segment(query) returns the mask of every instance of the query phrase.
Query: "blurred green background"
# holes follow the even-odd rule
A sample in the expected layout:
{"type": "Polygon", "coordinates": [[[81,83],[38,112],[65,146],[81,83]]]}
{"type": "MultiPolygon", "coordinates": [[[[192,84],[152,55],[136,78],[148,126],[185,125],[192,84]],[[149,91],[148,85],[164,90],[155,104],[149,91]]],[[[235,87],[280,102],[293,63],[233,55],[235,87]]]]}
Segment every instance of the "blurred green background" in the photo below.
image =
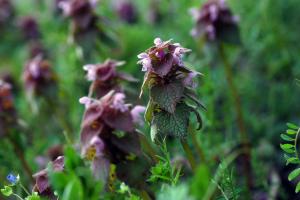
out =
{"type": "MultiPolygon", "coordinates": [[[[36,18],[42,34],[41,40],[48,52],[50,62],[58,76],[59,96],[57,100],[67,109],[63,116],[71,121],[73,140],[79,140],[80,124],[84,107],[78,103],[78,99],[87,94],[89,84],[85,79],[85,73],[82,68],[83,64],[94,63],[102,63],[107,57],[126,61],[126,65],[122,66],[120,70],[131,74],[140,81],[138,85],[127,85],[133,100],[145,106],[147,97],[141,100],[137,98],[143,77],[141,66],[137,65],[137,55],[152,45],[154,38],[159,37],[165,40],[172,38],[174,42],[178,42],[183,46],[192,50],[184,59],[189,66],[204,74],[198,81],[197,91],[207,109],[202,114],[204,121],[204,128],[197,134],[197,138],[202,146],[207,157],[215,161],[215,165],[238,144],[238,139],[236,117],[219,57],[217,52],[213,47],[196,42],[190,35],[190,31],[194,25],[188,10],[193,7],[200,7],[204,1],[194,0],[160,0],[157,5],[161,13],[161,21],[156,24],[152,24],[148,21],[150,0],[134,1],[138,14],[138,23],[128,24],[121,21],[113,7],[112,2],[107,0],[101,0],[96,9],[97,14],[104,17],[106,22],[103,28],[111,33],[115,39],[117,45],[112,48],[99,44],[99,49],[92,50],[92,55],[84,59],[80,58],[80,48],[74,44],[68,43],[69,33],[69,20],[55,14],[52,0],[16,0],[12,2],[15,7],[15,17],[8,27],[0,27],[0,74],[11,73],[16,83],[15,100],[20,118],[26,122],[29,131],[19,135],[27,143],[25,154],[27,159],[31,164],[33,171],[38,171],[39,167],[36,161],[37,156],[44,156],[48,148],[54,145],[66,143],[62,128],[53,114],[50,106],[37,115],[33,115],[28,102],[25,97],[21,75],[29,56],[28,44],[22,40],[22,34],[17,26],[18,20],[23,16],[32,16],[36,18]]],[[[273,170],[279,175],[281,184],[278,194],[278,199],[295,199],[292,184],[287,182],[288,169],[284,165],[283,154],[279,148],[280,140],[279,134],[286,130],[286,122],[298,123],[300,114],[300,94],[296,79],[300,74],[300,45],[299,41],[300,31],[299,0],[262,0],[258,1],[248,0],[227,0],[234,14],[241,16],[239,25],[242,42],[241,46],[226,46],[226,52],[233,69],[235,82],[238,87],[241,98],[248,135],[251,139],[253,176],[257,190],[263,192],[268,192],[270,188],[270,178],[273,170]]],[[[12,148],[7,141],[0,139],[0,180],[4,180],[7,173],[12,171],[23,174],[21,165],[15,157],[12,148]]],[[[177,189],[183,193],[185,188],[177,189]]]]}

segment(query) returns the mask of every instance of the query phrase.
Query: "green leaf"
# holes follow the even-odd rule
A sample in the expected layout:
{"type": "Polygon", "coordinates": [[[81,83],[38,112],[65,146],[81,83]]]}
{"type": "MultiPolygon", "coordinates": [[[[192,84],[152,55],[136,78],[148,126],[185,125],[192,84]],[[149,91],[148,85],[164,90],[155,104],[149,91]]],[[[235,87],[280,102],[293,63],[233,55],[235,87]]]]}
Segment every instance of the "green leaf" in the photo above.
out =
{"type": "Polygon", "coordinates": [[[158,135],[160,138],[164,138],[167,135],[171,135],[176,137],[183,138],[187,136],[188,127],[189,121],[190,108],[184,103],[181,103],[177,105],[175,113],[172,114],[165,111],[156,112],[153,117],[152,124],[151,133],[152,139],[156,140],[158,135]]]}
{"type": "Polygon", "coordinates": [[[294,153],[294,146],[290,144],[280,144],[280,146],[282,149],[283,150],[287,153],[294,153]]]}
{"type": "Polygon", "coordinates": [[[294,141],[294,138],[292,138],[284,134],[282,134],[280,135],[283,140],[288,141],[294,141]]]}
{"type": "Polygon", "coordinates": [[[299,159],[295,157],[291,157],[291,158],[286,159],[287,161],[286,165],[291,164],[299,164],[300,163],[299,159]]]}
{"type": "Polygon", "coordinates": [[[291,123],[287,123],[288,128],[296,130],[297,130],[300,128],[296,125],[291,123]]]}
{"type": "Polygon", "coordinates": [[[5,186],[3,187],[5,188],[1,189],[1,193],[5,196],[9,196],[12,195],[13,192],[11,187],[9,186],[5,186]]]}
{"type": "Polygon", "coordinates": [[[25,200],[40,200],[41,199],[38,194],[39,193],[35,192],[33,194],[25,198],[25,200]]]}
{"type": "Polygon", "coordinates": [[[150,88],[150,96],[154,102],[158,104],[162,109],[170,113],[174,113],[175,111],[176,105],[181,99],[183,95],[184,88],[182,84],[178,82],[174,82],[176,83],[165,84],[167,85],[154,85],[154,86],[150,88]]]}
{"type": "Polygon", "coordinates": [[[68,183],[64,191],[62,198],[62,200],[75,200],[73,199],[79,200],[83,200],[83,191],[81,183],[78,179],[78,178],[74,176],[72,180],[68,183]]]}
{"type": "Polygon", "coordinates": [[[289,129],[285,132],[290,135],[294,135],[298,132],[297,131],[290,129],[289,129]]]}
{"type": "Polygon", "coordinates": [[[299,181],[296,187],[295,191],[297,194],[300,190],[300,183],[299,181]]]}
{"type": "Polygon", "coordinates": [[[294,170],[288,175],[288,180],[291,181],[296,178],[300,175],[300,168],[298,168],[294,170]]]}
{"type": "Polygon", "coordinates": [[[145,113],[145,120],[149,123],[151,123],[153,115],[154,109],[154,104],[152,100],[150,100],[147,105],[145,113]]]}

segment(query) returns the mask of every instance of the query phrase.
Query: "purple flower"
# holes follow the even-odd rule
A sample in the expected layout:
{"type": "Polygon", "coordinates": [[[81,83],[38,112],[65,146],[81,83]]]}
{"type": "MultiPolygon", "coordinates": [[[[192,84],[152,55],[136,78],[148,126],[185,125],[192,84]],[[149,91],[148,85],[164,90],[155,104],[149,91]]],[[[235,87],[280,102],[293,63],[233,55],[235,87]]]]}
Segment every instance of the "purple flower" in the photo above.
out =
{"type": "Polygon", "coordinates": [[[155,38],[154,41],[155,46],[142,53],[138,55],[139,60],[138,63],[142,65],[142,71],[150,72],[156,74],[156,75],[161,77],[165,76],[174,69],[183,66],[182,57],[185,53],[190,52],[190,50],[183,47],[178,43],[171,44],[171,40],[165,41],[159,38],[155,38]]]}
{"type": "Polygon", "coordinates": [[[91,166],[95,176],[100,179],[106,181],[108,176],[110,163],[116,163],[122,160],[126,160],[126,156],[132,153],[138,153],[140,148],[138,138],[134,130],[134,125],[139,122],[137,118],[140,111],[137,111],[136,108],[132,109],[130,105],[125,103],[125,96],[123,93],[111,91],[100,99],[94,99],[86,97],[81,98],[80,102],[86,105],[86,110],[82,121],[81,140],[82,153],[83,157],[92,162],[91,166]],[[121,138],[114,133],[117,132],[123,132],[124,134],[121,138]]]}
{"type": "Polygon", "coordinates": [[[115,6],[120,19],[130,24],[136,23],[137,21],[137,11],[134,4],[129,0],[117,0],[115,4],[116,4],[115,6]]]}
{"type": "Polygon", "coordinates": [[[236,31],[238,21],[238,17],[233,15],[231,11],[227,5],[226,6],[225,0],[208,0],[202,7],[201,9],[194,8],[190,10],[192,16],[196,23],[195,27],[191,31],[192,36],[196,38],[201,37],[205,37],[208,41],[222,40],[226,40],[226,34],[231,31],[236,31]]]}
{"type": "Polygon", "coordinates": [[[122,91],[122,90],[119,85],[119,82],[123,80],[130,81],[135,81],[135,79],[129,75],[124,73],[117,72],[117,67],[122,66],[125,62],[121,61],[117,61],[108,59],[104,63],[94,64],[89,64],[84,66],[83,69],[88,72],[87,73],[87,77],[86,75],[87,80],[92,81],[92,86],[93,92],[97,93],[96,94],[96,97],[99,98],[103,96],[112,90],[118,91],[122,91]]]}
{"type": "Polygon", "coordinates": [[[25,66],[23,74],[23,78],[27,92],[30,94],[44,95],[48,92],[50,92],[50,88],[54,88],[56,85],[56,76],[52,70],[50,63],[47,60],[43,59],[42,55],[39,55],[29,61],[25,66]]]}
{"type": "Polygon", "coordinates": [[[12,130],[16,127],[17,127],[17,114],[14,105],[14,101],[12,92],[12,88],[10,84],[5,82],[0,79],[0,126],[0,136],[4,136],[4,135],[8,134],[8,132],[12,130]]]}
{"type": "Polygon", "coordinates": [[[142,126],[144,125],[144,119],[142,115],[145,111],[146,108],[143,106],[138,106],[140,105],[136,106],[131,110],[131,113],[133,120],[134,123],[139,125],[142,126]]]}
{"type": "Polygon", "coordinates": [[[72,20],[74,30],[74,34],[75,33],[85,32],[91,30],[97,30],[96,25],[97,17],[94,13],[93,9],[94,9],[97,3],[97,1],[93,0],[66,0],[65,1],[61,1],[58,5],[62,10],[65,16],[70,17],[72,20]]]}
{"type": "Polygon", "coordinates": [[[23,37],[27,40],[36,40],[40,38],[41,36],[41,35],[38,24],[35,18],[31,16],[27,16],[20,19],[19,25],[23,34],[23,37]]]}
{"type": "Polygon", "coordinates": [[[13,15],[14,17],[14,11],[15,13],[13,6],[11,2],[11,0],[0,0],[0,27],[2,28],[1,26],[6,24],[12,21],[13,15]]]}
{"type": "MultiPolygon", "coordinates": [[[[48,178],[48,173],[47,169],[43,169],[32,176],[35,178],[36,182],[34,188],[34,190],[38,192],[40,195],[44,196],[53,197],[54,195],[54,194],[50,186],[48,178]]],[[[62,156],[60,156],[55,159],[55,160],[51,162],[53,171],[58,172],[63,171],[64,169],[64,157],[62,156]]]]}

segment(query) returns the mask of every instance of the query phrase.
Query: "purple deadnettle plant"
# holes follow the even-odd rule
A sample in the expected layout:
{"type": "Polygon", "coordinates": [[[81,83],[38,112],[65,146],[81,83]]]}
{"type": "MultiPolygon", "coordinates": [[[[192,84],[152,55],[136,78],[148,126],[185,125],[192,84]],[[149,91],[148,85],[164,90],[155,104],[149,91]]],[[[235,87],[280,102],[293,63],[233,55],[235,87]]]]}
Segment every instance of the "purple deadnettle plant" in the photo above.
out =
{"type": "Polygon", "coordinates": [[[0,137],[4,136],[5,135],[9,132],[11,128],[15,127],[17,124],[17,116],[16,111],[14,106],[14,102],[12,92],[12,88],[10,84],[5,82],[0,79],[0,137]]]}
{"type": "Polygon", "coordinates": [[[51,96],[56,90],[56,76],[51,67],[50,63],[41,56],[43,55],[38,55],[29,61],[25,66],[23,73],[23,79],[25,86],[25,88],[29,96],[35,95],[40,96],[51,96]]]}
{"type": "Polygon", "coordinates": [[[0,0],[0,25],[1,29],[3,25],[3,27],[11,22],[15,12],[13,6],[11,2],[11,0],[0,0]]]}
{"type": "Polygon", "coordinates": [[[196,23],[194,27],[191,32],[192,36],[196,38],[204,38],[210,41],[219,41],[236,44],[240,44],[239,31],[237,25],[240,17],[233,15],[230,9],[226,4],[225,0],[208,0],[200,9],[194,8],[191,9],[190,12],[196,23]]]}
{"type": "Polygon", "coordinates": [[[59,6],[62,10],[65,16],[71,19],[71,41],[76,43],[83,47],[86,52],[90,51],[95,45],[95,40],[99,39],[103,42],[106,42],[111,44],[114,42],[106,32],[107,28],[104,29],[103,24],[104,20],[102,20],[102,17],[96,15],[94,11],[98,1],[96,0],[65,0],[59,2],[59,6]]]}
{"type": "Polygon", "coordinates": [[[32,41],[40,39],[41,35],[39,28],[39,26],[35,18],[31,16],[27,16],[20,19],[19,26],[22,32],[24,39],[28,41],[32,41]]]}
{"type": "Polygon", "coordinates": [[[133,24],[137,22],[138,18],[137,10],[135,6],[131,0],[118,0],[116,1],[115,2],[115,6],[120,19],[123,21],[127,22],[129,24],[133,24]]]}
{"type": "Polygon", "coordinates": [[[122,92],[122,89],[119,84],[122,81],[137,81],[133,77],[128,74],[117,72],[117,68],[122,65],[126,62],[112,60],[108,59],[104,63],[94,64],[89,64],[84,66],[83,69],[88,72],[87,73],[86,77],[88,81],[92,81],[90,92],[96,93],[95,94],[96,98],[99,98],[103,96],[109,92],[109,91],[113,90],[117,92],[122,92]]]}
{"type": "MultiPolygon", "coordinates": [[[[34,190],[37,192],[41,195],[47,197],[51,199],[56,199],[54,193],[51,188],[50,185],[48,178],[48,169],[44,169],[33,175],[33,176],[36,182],[35,181],[34,190]]],[[[51,163],[52,170],[56,172],[60,172],[64,170],[64,158],[63,156],[59,156],[53,161],[51,163]]]]}
{"type": "Polygon", "coordinates": [[[112,91],[99,99],[94,99],[87,97],[83,97],[80,99],[80,103],[84,104],[86,109],[82,122],[81,139],[82,155],[87,160],[91,161],[91,165],[93,172],[97,178],[106,181],[110,170],[110,164],[115,164],[117,167],[117,174],[119,169],[118,164],[125,161],[130,162],[129,157],[135,157],[141,155],[139,139],[134,127],[142,122],[142,118],[141,114],[144,112],[145,108],[141,106],[132,107],[131,105],[125,103],[125,94],[118,92],[112,91]]]}
{"type": "Polygon", "coordinates": [[[151,125],[151,136],[153,141],[160,141],[167,136],[174,136],[182,139],[186,138],[190,119],[190,113],[195,113],[199,123],[199,128],[202,126],[201,117],[197,109],[198,106],[202,106],[201,102],[197,99],[194,89],[195,85],[193,78],[201,74],[188,68],[184,64],[181,57],[190,50],[183,47],[178,43],[172,43],[171,40],[167,41],[162,41],[159,37],[154,40],[154,46],[137,56],[140,60],[138,63],[142,65],[142,69],[145,73],[144,82],[142,86],[141,93],[148,87],[150,91],[150,96],[145,116],[146,121],[151,125]]]}

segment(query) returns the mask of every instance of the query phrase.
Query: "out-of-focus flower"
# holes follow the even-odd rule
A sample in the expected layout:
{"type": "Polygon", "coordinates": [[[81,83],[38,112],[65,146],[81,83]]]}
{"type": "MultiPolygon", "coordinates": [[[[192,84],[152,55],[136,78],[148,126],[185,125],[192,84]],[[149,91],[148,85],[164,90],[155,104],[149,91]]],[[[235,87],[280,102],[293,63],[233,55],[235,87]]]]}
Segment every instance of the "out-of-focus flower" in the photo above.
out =
{"type": "Polygon", "coordinates": [[[0,79],[0,136],[4,136],[9,130],[11,128],[15,127],[17,123],[17,115],[15,110],[12,92],[12,88],[11,85],[5,82],[0,79]]]}
{"type": "MultiPolygon", "coordinates": [[[[32,176],[35,178],[36,182],[35,187],[34,185],[34,190],[38,192],[40,195],[49,197],[53,197],[54,195],[52,190],[51,189],[48,179],[48,174],[47,169],[43,169],[32,176]]],[[[58,172],[63,171],[64,169],[64,157],[62,156],[60,156],[57,158],[52,162],[51,161],[53,171],[58,172]]]]}
{"type": "Polygon", "coordinates": [[[85,104],[86,108],[82,123],[81,139],[82,153],[86,159],[92,161],[91,167],[96,177],[106,181],[108,175],[110,163],[116,164],[121,161],[126,159],[130,154],[139,154],[140,149],[138,137],[134,130],[135,123],[139,123],[137,114],[141,113],[142,107],[133,111],[130,105],[125,103],[125,94],[112,91],[100,99],[91,99],[87,97],[80,99],[80,102],[85,104]],[[118,136],[117,132],[122,132],[122,134],[118,136]]]}
{"type": "Polygon", "coordinates": [[[162,13],[159,8],[159,5],[161,5],[160,0],[151,0],[148,12],[148,21],[152,24],[157,24],[162,21],[163,17],[162,18],[162,13]]]}
{"type": "Polygon", "coordinates": [[[34,41],[36,42],[31,42],[29,47],[30,49],[30,53],[29,58],[32,59],[38,56],[42,56],[40,57],[45,58],[47,57],[47,53],[45,48],[44,47],[39,41],[34,41]]]}
{"type": "MultiPolygon", "coordinates": [[[[191,8],[190,12],[196,23],[195,27],[191,31],[192,36],[196,38],[203,37],[210,41],[221,40],[225,40],[229,37],[228,34],[233,34],[233,32],[237,32],[237,24],[239,20],[238,16],[234,16],[231,11],[229,7],[226,5],[225,0],[208,0],[202,7],[201,9],[191,8]]],[[[235,38],[239,35],[234,35],[235,38]]]]}
{"type": "Polygon", "coordinates": [[[0,27],[6,24],[11,23],[12,19],[14,15],[14,9],[12,3],[11,5],[11,0],[0,0],[0,27]]]}
{"type": "Polygon", "coordinates": [[[128,0],[117,0],[115,4],[116,9],[120,19],[130,24],[136,23],[138,19],[137,12],[137,10],[135,6],[132,1],[128,0]]]}
{"type": "Polygon", "coordinates": [[[21,17],[19,24],[20,27],[24,38],[27,40],[37,40],[41,37],[41,33],[39,29],[39,26],[35,18],[31,16],[27,16],[22,18],[21,17]]]}
{"type": "Polygon", "coordinates": [[[47,154],[51,161],[53,161],[60,156],[63,156],[63,146],[61,145],[57,145],[50,147],[47,152],[47,154]]]}
{"type": "Polygon", "coordinates": [[[96,25],[97,17],[94,13],[93,9],[94,9],[97,3],[97,1],[87,0],[68,0],[64,1],[60,1],[58,5],[62,10],[64,15],[71,18],[73,22],[74,30],[76,33],[79,32],[84,32],[96,28],[96,25]]]}
{"type": "Polygon", "coordinates": [[[88,81],[93,81],[92,90],[96,93],[96,97],[99,98],[103,96],[112,90],[117,91],[122,91],[120,85],[119,87],[119,82],[123,80],[130,81],[135,81],[135,79],[129,75],[124,73],[118,72],[117,72],[116,68],[124,64],[124,62],[120,61],[111,60],[107,59],[104,63],[96,64],[89,64],[84,66],[83,69],[88,72],[86,77],[88,81]]]}
{"type": "Polygon", "coordinates": [[[139,105],[135,106],[131,111],[131,114],[133,118],[133,122],[141,126],[145,125],[144,124],[143,114],[142,116],[143,112],[144,113],[146,108],[144,106],[140,106],[139,105]]]}
{"type": "Polygon", "coordinates": [[[19,175],[15,176],[15,175],[11,173],[9,174],[8,174],[6,178],[10,184],[14,185],[18,183],[19,179],[19,175]]]}
{"type": "Polygon", "coordinates": [[[56,77],[52,69],[50,64],[47,60],[43,59],[41,55],[39,55],[29,61],[26,65],[23,74],[23,78],[27,92],[30,94],[43,95],[49,94],[49,93],[51,89],[55,88],[56,84],[56,77]]]}

